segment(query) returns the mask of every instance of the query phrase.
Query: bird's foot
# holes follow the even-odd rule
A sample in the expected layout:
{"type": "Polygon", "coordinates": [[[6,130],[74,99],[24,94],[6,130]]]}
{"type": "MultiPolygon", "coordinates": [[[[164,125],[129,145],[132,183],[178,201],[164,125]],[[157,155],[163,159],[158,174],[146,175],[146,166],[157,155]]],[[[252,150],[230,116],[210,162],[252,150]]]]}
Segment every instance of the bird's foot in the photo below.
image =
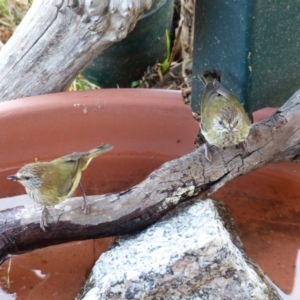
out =
{"type": "Polygon", "coordinates": [[[82,205],[82,209],[86,215],[87,214],[89,213],[89,206],[87,202],[86,197],[84,196],[82,205]]]}
{"type": "Polygon", "coordinates": [[[211,152],[210,152],[208,143],[204,143],[205,155],[206,159],[210,162],[212,161],[212,157],[211,152]]]}
{"type": "Polygon", "coordinates": [[[246,138],[244,141],[240,143],[241,147],[242,148],[244,152],[248,153],[248,141],[246,138]]]}
{"type": "Polygon", "coordinates": [[[79,185],[83,195],[83,198],[82,209],[86,215],[87,214],[89,213],[89,206],[87,202],[86,195],[83,189],[81,182],[80,181],[79,185]]]}
{"type": "Polygon", "coordinates": [[[46,232],[46,228],[44,227],[48,227],[47,220],[46,221],[46,216],[48,213],[48,211],[46,207],[43,207],[43,208],[40,219],[40,226],[42,230],[46,232]]]}

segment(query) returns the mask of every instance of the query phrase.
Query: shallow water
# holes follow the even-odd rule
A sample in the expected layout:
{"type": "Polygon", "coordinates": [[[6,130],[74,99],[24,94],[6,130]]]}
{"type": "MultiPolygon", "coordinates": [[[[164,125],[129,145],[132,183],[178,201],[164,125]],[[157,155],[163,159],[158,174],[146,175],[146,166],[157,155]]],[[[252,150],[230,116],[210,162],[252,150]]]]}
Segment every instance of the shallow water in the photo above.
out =
{"type": "Polygon", "coordinates": [[[243,176],[238,177],[227,184],[212,196],[213,199],[222,200],[228,206],[237,225],[239,230],[239,235],[245,247],[247,253],[266,273],[285,294],[284,299],[293,300],[300,300],[300,294],[300,179],[300,165],[293,163],[278,163],[252,172],[243,176]]]}
{"type": "MultiPolygon", "coordinates": [[[[283,292],[280,293],[285,300],[300,300],[300,164],[285,163],[273,165],[236,178],[212,196],[212,198],[224,201],[229,208],[238,226],[240,236],[248,254],[267,274],[283,292]]],[[[94,263],[102,252],[106,250],[113,241],[113,237],[65,244],[37,250],[21,255],[11,257],[0,266],[0,299],[34,300],[39,299],[74,299],[89,273],[94,263]]],[[[117,192],[134,185],[141,181],[154,169],[170,158],[153,155],[138,157],[120,157],[119,162],[110,163],[110,159],[95,161],[94,168],[90,168],[83,173],[83,185],[88,194],[106,193],[110,191],[117,192]],[[101,166],[106,170],[106,174],[101,173],[101,166]],[[95,186],[95,181],[103,183],[95,186]]],[[[24,189],[19,184],[5,180],[7,175],[15,173],[16,168],[0,172],[0,189],[11,195],[24,193],[24,189]]],[[[36,205],[26,194],[21,196],[5,198],[0,200],[0,210],[21,205],[36,205]]]]}

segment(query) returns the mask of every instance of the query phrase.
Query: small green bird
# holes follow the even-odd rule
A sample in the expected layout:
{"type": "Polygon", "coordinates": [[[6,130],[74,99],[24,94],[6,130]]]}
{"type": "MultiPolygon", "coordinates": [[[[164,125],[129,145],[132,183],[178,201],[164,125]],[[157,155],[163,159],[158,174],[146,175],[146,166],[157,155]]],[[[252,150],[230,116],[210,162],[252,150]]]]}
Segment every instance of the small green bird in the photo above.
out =
{"type": "Polygon", "coordinates": [[[88,211],[88,207],[85,194],[80,181],[81,177],[81,172],[85,170],[92,159],[114,148],[109,143],[98,147],[87,152],[75,153],[58,158],[50,162],[41,162],[31,163],[23,166],[15,175],[11,175],[7,177],[10,180],[17,181],[24,186],[27,193],[34,201],[44,206],[40,220],[40,227],[45,231],[45,227],[47,227],[46,216],[47,210],[46,206],[53,206],[61,202],[71,196],[79,185],[83,194],[83,201],[82,208],[86,214],[88,211]]]}
{"type": "Polygon", "coordinates": [[[232,91],[231,91],[221,83],[221,72],[214,70],[207,70],[199,74],[200,78],[206,86],[205,89],[201,104],[201,132],[206,141],[205,146],[205,156],[209,162],[212,160],[211,154],[209,150],[209,145],[213,145],[217,147],[226,147],[235,146],[241,144],[244,149],[247,150],[247,139],[250,129],[251,121],[246,113],[242,104],[232,91]]]}

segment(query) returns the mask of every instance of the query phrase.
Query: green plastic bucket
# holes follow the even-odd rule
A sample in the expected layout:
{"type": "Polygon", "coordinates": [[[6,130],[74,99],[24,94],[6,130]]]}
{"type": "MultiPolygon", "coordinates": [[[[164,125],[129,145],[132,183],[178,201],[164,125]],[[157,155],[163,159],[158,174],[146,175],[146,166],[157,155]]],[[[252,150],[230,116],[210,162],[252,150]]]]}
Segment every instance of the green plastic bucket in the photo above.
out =
{"type": "Polygon", "coordinates": [[[123,87],[130,87],[132,82],[141,78],[148,67],[153,65],[157,62],[162,62],[166,57],[166,44],[165,33],[166,29],[171,30],[173,11],[173,0],[155,0],[150,10],[147,11],[138,22],[134,29],[124,40],[115,43],[106,49],[87,66],[82,73],[90,81],[104,88],[123,87]]]}

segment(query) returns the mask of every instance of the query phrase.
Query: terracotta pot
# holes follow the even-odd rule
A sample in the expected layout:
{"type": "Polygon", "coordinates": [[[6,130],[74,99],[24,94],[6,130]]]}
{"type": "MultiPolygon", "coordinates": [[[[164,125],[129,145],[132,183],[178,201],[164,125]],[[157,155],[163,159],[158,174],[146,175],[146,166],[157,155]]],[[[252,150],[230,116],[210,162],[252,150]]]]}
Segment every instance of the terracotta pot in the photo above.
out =
{"type": "MultiPolygon", "coordinates": [[[[33,162],[36,157],[43,162],[76,151],[85,151],[103,143],[108,143],[114,146],[113,150],[94,160],[83,174],[82,182],[87,194],[98,194],[121,191],[135,185],[166,161],[177,158],[194,150],[194,142],[199,126],[193,119],[189,108],[184,105],[180,92],[159,90],[109,89],[105,90],[64,93],[39,96],[7,102],[0,104],[0,125],[1,129],[0,142],[2,146],[0,160],[0,197],[9,197],[26,193],[22,186],[6,179],[7,175],[12,174],[25,163],[33,162]]],[[[4,291],[10,293],[17,293],[19,299],[73,299],[77,294],[95,261],[99,256],[113,242],[113,238],[108,238],[72,243],[50,247],[14,257],[2,264],[0,271],[1,286],[4,291]]],[[[1,209],[27,204],[36,204],[27,196],[0,200],[1,209]]],[[[0,293],[0,299],[5,296],[0,293]]]]}
{"type": "MultiPolygon", "coordinates": [[[[198,132],[198,125],[191,116],[190,110],[182,102],[180,92],[157,90],[123,90],[106,90],[46,95],[17,100],[0,104],[0,123],[1,129],[0,142],[2,146],[0,160],[0,196],[5,197],[24,194],[24,190],[20,185],[6,180],[7,175],[15,172],[22,164],[31,162],[37,157],[40,161],[47,160],[76,151],[84,151],[102,143],[114,144],[114,150],[93,161],[83,175],[83,184],[88,194],[94,194],[120,191],[136,184],[166,161],[184,155],[194,149],[194,140],[198,132]]],[[[287,299],[299,299],[299,277],[297,286],[295,279],[295,264],[300,242],[300,217],[299,187],[300,165],[287,163],[269,166],[233,180],[211,197],[224,201],[230,208],[239,228],[241,237],[248,254],[259,264],[281,289],[287,292],[293,291],[292,296],[287,299]]],[[[0,270],[1,289],[9,293],[17,293],[19,299],[73,299],[82,285],[94,262],[99,256],[112,243],[113,238],[71,243],[50,247],[14,257],[4,263],[0,270]]],[[[1,209],[33,202],[26,196],[12,200],[16,198],[0,199],[1,209]]],[[[253,117],[262,119],[271,113],[273,109],[266,109],[253,117]]],[[[15,299],[15,297],[5,298],[0,292],[0,299],[15,299]]]]}

